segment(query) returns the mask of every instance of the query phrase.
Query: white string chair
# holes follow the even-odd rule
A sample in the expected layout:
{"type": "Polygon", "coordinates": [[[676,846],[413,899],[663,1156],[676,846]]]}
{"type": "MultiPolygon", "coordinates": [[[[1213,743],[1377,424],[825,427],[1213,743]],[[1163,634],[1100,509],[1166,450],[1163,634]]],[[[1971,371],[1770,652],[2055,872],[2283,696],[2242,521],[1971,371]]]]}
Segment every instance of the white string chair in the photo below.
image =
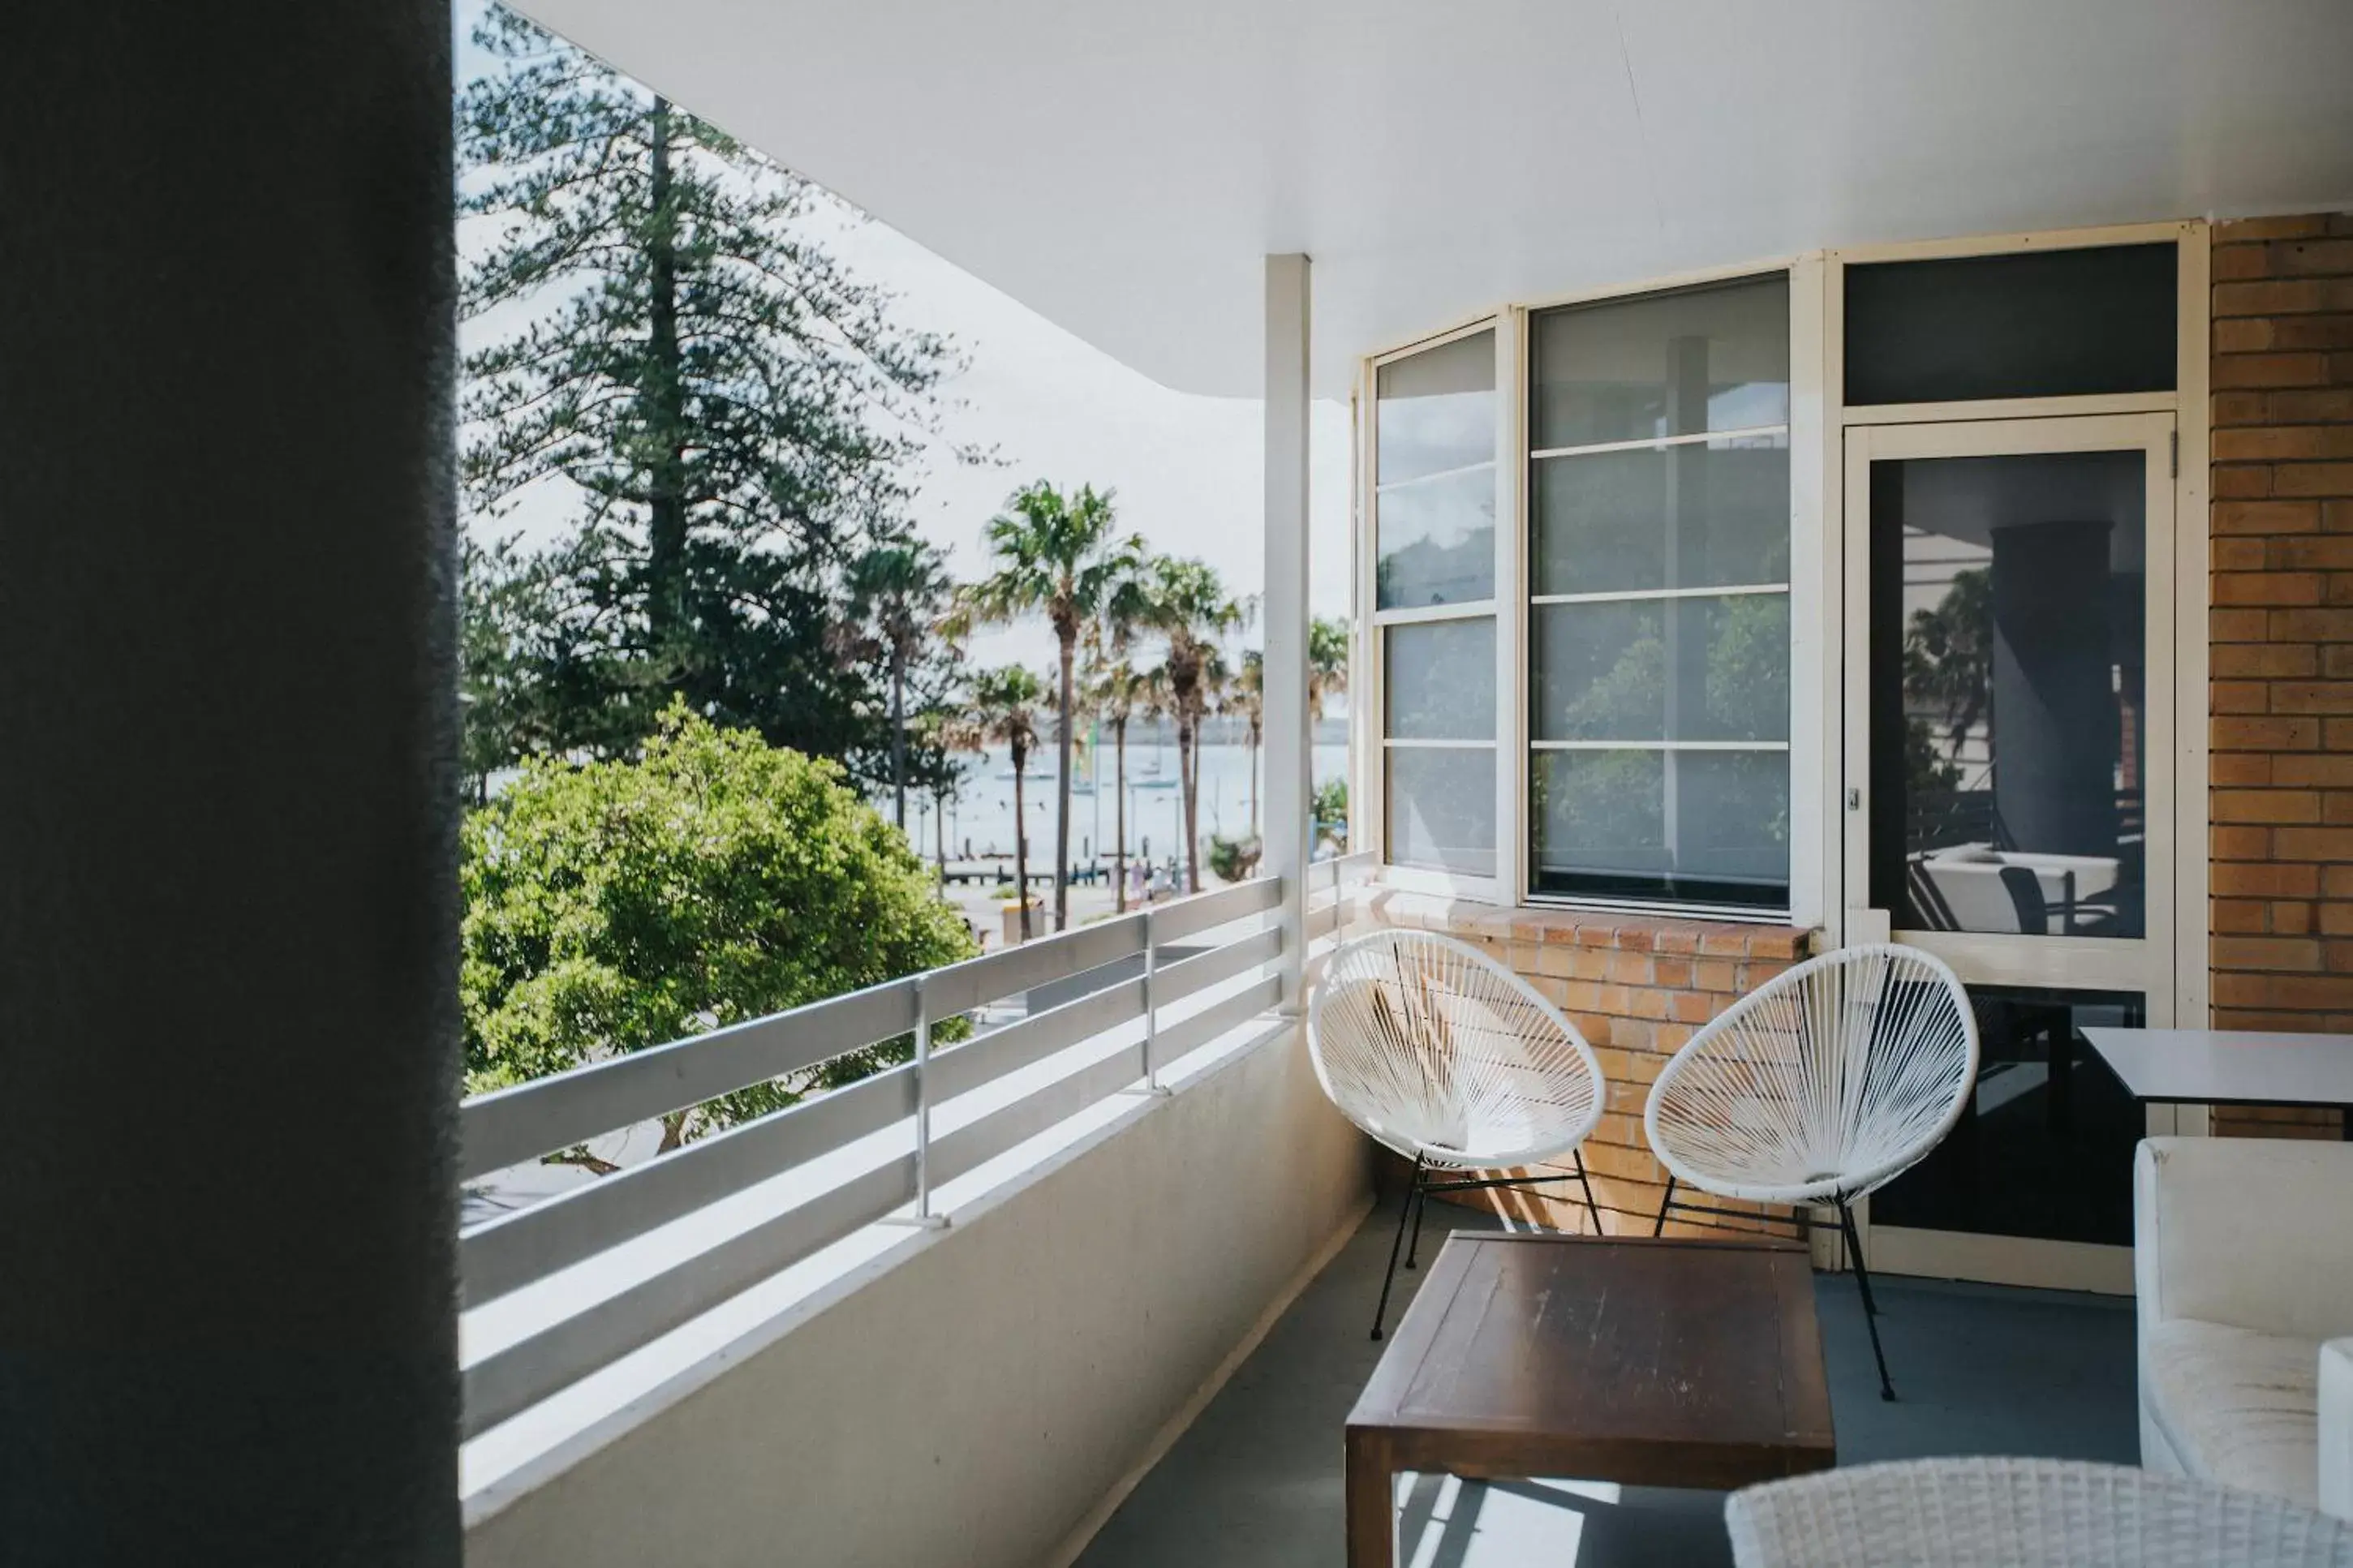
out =
{"type": "Polygon", "coordinates": [[[1579,1182],[1597,1234],[1601,1221],[1577,1148],[1597,1125],[1606,1099],[1604,1079],[1591,1048],[1566,1016],[1523,979],[1462,941],[1418,931],[1386,930],[1353,940],[1334,952],[1310,1008],[1310,1058],[1324,1089],[1338,1109],[1369,1136],[1414,1163],[1413,1182],[1399,1220],[1371,1335],[1378,1341],[1409,1213],[1415,1237],[1405,1266],[1414,1268],[1422,1213],[1429,1193],[1571,1180],[1579,1182]],[[1432,1180],[1436,1173],[1515,1169],[1567,1157],[1576,1164],[1572,1176],[1432,1180]]]}
{"type": "MultiPolygon", "coordinates": [[[[1834,1206],[1856,1271],[1885,1399],[1894,1398],[1876,1331],[1876,1310],[1850,1205],[1923,1159],[1954,1126],[1973,1092],[1980,1048],[1975,1016],[1959,980],[1945,963],[1916,948],[1873,943],[1845,949],[1802,963],[1737,1002],[1695,1035],[1662,1070],[1645,1106],[1645,1134],[1669,1176],[1654,1234],[1662,1229],[1669,1210],[1725,1214],[1674,1197],[1679,1184],[1721,1197],[1776,1205],[1834,1206]]],[[[1811,1222],[1795,1215],[1788,1222],[1803,1229],[1811,1222]]]]}
{"type": "Polygon", "coordinates": [[[2353,1568],[2353,1525],[2271,1496],[2129,1467],[2034,1458],[1975,1457],[1879,1463],[1764,1484],[1736,1492],[1727,1501],[1726,1521],[1736,1568],[2353,1568]]]}

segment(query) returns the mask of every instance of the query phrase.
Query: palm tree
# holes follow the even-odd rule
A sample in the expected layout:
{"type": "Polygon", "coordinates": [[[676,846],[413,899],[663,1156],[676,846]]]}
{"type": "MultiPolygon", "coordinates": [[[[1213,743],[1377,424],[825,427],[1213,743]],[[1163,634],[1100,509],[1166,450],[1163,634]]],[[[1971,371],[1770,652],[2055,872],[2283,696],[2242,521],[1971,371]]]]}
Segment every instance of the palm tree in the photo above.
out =
{"type": "Polygon", "coordinates": [[[910,539],[876,545],[851,562],[845,575],[849,614],[828,635],[838,657],[847,663],[885,662],[888,673],[895,822],[903,834],[906,826],[907,762],[906,676],[910,664],[927,638],[939,632],[954,590],[942,551],[925,541],[910,539]]]}
{"type": "Polygon", "coordinates": [[[953,709],[932,709],[917,714],[909,722],[922,742],[938,756],[942,764],[934,770],[929,784],[934,824],[935,876],[938,888],[944,895],[947,860],[946,804],[959,794],[965,765],[953,754],[957,752],[984,749],[987,742],[975,740],[967,711],[960,705],[953,709]]]}
{"type": "Polygon", "coordinates": [[[1174,723],[1176,710],[1165,662],[1136,672],[1134,679],[1134,703],[1136,715],[1155,725],[1156,747],[1160,738],[1160,725],[1174,723]]]}
{"type": "Polygon", "coordinates": [[[1126,910],[1124,742],[1132,712],[1149,700],[1149,677],[1136,671],[1128,658],[1134,638],[1143,626],[1150,604],[1149,562],[1137,537],[1117,552],[1112,581],[1107,584],[1092,625],[1093,672],[1091,692],[1096,711],[1112,727],[1115,757],[1115,905],[1122,913],[1126,910]]]}
{"type": "Polygon", "coordinates": [[[1127,907],[1124,752],[1127,728],[1145,694],[1144,679],[1124,657],[1110,658],[1097,657],[1090,664],[1086,684],[1088,704],[1110,731],[1114,751],[1115,826],[1113,856],[1116,910],[1124,913],[1127,907]]]}
{"type": "Polygon", "coordinates": [[[1211,684],[1223,670],[1218,656],[1222,637],[1240,624],[1243,614],[1213,569],[1200,561],[1162,556],[1152,562],[1145,612],[1138,619],[1167,639],[1166,677],[1178,734],[1188,891],[1199,892],[1197,749],[1200,723],[1213,694],[1211,684]]]}
{"type": "MultiPolygon", "coordinates": [[[[1202,756],[1207,745],[1206,722],[1209,717],[1229,712],[1235,674],[1220,647],[1211,646],[1202,657],[1195,701],[1194,741],[1189,764],[1186,767],[1185,784],[1197,800],[1202,756]]],[[[1200,842],[1198,835],[1188,851],[1198,851],[1200,842]]]]}
{"type": "Polygon", "coordinates": [[[1134,560],[1143,554],[1142,540],[1116,538],[1113,494],[1084,486],[1069,497],[1041,479],[1016,491],[986,532],[995,571],[965,592],[965,610],[972,621],[1004,625],[1033,612],[1045,615],[1060,644],[1057,712],[1057,829],[1054,875],[1056,930],[1066,927],[1076,651],[1082,632],[1095,621],[1122,583],[1134,575],[1134,560]]]}
{"type": "Polygon", "coordinates": [[[1024,780],[1028,760],[1038,741],[1037,712],[1044,698],[1044,685],[1024,666],[1011,665],[981,671],[973,677],[971,704],[963,731],[968,750],[994,743],[1008,747],[1014,774],[1014,833],[1015,884],[1021,937],[1026,942],[1032,935],[1028,893],[1024,780]]]}
{"type": "Polygon", "coordinates": [[[1311,621],[1308,642],[1307,710],[1311,722],[1322,720],[1326,698],[1345,693],[1348,683],[1351,636],[1348,623],[1345,619],[1323,617],[1311,621]]]}
{"type": "Polygon", "coordinates": [[[1231,684],[1231,689],[1220,706],[1223,714],[1246,720],[1250,784],[1250,839],[1260,837],[1259,773],[1258,763],[1264,727],[1263,681],[1263,651],[1250,648],[1243,653],[1240,666],[1231,684]]]}

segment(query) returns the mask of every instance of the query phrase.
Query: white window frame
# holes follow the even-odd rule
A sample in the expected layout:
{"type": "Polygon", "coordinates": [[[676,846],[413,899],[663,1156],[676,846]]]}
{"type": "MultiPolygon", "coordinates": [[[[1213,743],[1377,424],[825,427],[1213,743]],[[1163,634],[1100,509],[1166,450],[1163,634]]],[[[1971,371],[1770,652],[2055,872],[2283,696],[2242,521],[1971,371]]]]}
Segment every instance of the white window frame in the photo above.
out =
{"type": "Polygon", "coordinates": [[[1383,881],[1391,887],[1513,906],[1593,909],[1769,924],[1820,925],[1826,889],[1818,815],[1800,809],[1801,791],[1823,789],[1821,717],[1799,695],[1820,684],[1825,641],[1820,629],[1830,604],[1819,568],[1821,521],[1820,478],[1800,454],[1822,439],[1820,255],[1774,258],[1597,287],[1495,307],[1444,330],[1364,357],[1356,397],[1357,495],[1371,499],[1377,459],[1377,377],[1380,366],[1480,331],[1496,331],[1498,407],[1496,584],[1497,713],[1497,875],[1473,878],[1393,865],[1388,859],[1379,626],[1419,613],[1374,613],[1377,507],[1358,508],[1356,597],[1363,626],[1351,732],[1366,737],[1357,795],[1367,804],[1360,846],[1380,851],[1383,881]],[[1535,607],[1525,592],[1530,519],[1525,479],[1534,457],[1528,425],[1528,321],[1534,313],[1564,306],[1630,299],[1770,276],[1786,273],[1790,283],[1790,598],[1792,637],[1790,904],[1785,909],[1534,893],[1527,804],[1535,756],[1529,721],[1528,628],[1535,607]]]}
{"type": "MultiPolygon", "coordinates": [[[[1566,448],[1535,448],[1532,431],[1523,429],[1522,473],[1549,457],[1710,443],[1767,433],[1779,433],[1789,451],[1791,510],[1787,521],[1791,543],[1788,583],[1569,595],[1524,595],[1521,623],[1528,626],[1542,605],[1616,600],[1658,601],[1670,597],[1720,597],[1757,593],[1783,594],[1789,601],[1792,633],[1790,735],[1781,742],[1662,742],[1655,750],[1781,752],[1791,768],[1790,901],[1786,906],[1716,905],[1693,900],[1545,893],[1535,890],[1532,826],[1520,859],[1519,901],[1537,906],[1588,907],[1672,916],[1777,924],[1790,921],[1800,901],[1799,866],[1815,858],[1810,840],[1801,842],[1802,822],[1795,766],[1799,744],[1797,641],[1813,606],[1811,593],[1799,591],[1799,521],[1796,510],[1800,430],[1797,421],[1801,362],[1797,335],[1800,316],[1795,261],[1776,266],[1748,266],[1687,280],[1530,306],[1529,316],[1565,305],[1673,293],[1699,286],[1787,277],[1790,293],[1790,408],[1788,422],[1748,429],[1715,431],[1566,448]]],[[[1520,799],[1526,801],[1537,752],[1545,751],[1627,749],[1622,742],[1540,742],[1524,732],[1520,799]]],[[[1522,551],[1526,552],[1532,516],[1525,508],[1520,526],[1522,551]]],[[[1525,690],[1517,708],[1523,725],[1529,724],[1529,703],[1525,690]]],[[[1523,399],[1527,366],[1521,366],[1523,399]]],[[[1523,667],[1523,682],[1533,675],[1523,667]]]]}
{"type": "Polygon", "coordinates": [[[1360,785],[1365,838],[1358,841],[1380,849],[1383,882],[1404,890],[1499,903],[1508,899],[1514,822],[1504,814],[1505,721],[1513,707],[1501,682],[1508,667],[1506,643],[1514,643],[1503,608],[1516,591],[1516,556],[1507,573],[1504,539],[1516,512],[1517,483],[1505,458],[1515,442],[1514,398],[1504,370],[1518,351],[1509,310],[1483,314],[1363,361],[1357,398],[1357,495],[1361,498],[1356,552],[1359,660],[1351,731],[1366,738],[1360,785]],[[1490,599],[1430,607],[1382,610],[1377,607],[1378,521],[1378,372],[1382,366],[1487,331],[1496,333],[1496,446],[1493,460],[1496,483],[1494,594],[1490,599]],[[1388,863],[1386,762],[1391,749],[1415,747],[1472,751],[1492,749],[1497,762],[1496,876],[1487,877],[1388,863]],[[1483,619],[1494,621],[1498,667],[1498,710],[1495,741],[1392,741],[1386,731],[1385,631],[1389,626],[1483,619]]]}
{"type": "MultiPolygon", "coordinates": [[[[1822,931],[1830,946],[1884,938],[1871,911],[1845,909],[1846,824],[1842,652],[1846,647],[1846,433],[1850,427],[1991,418],[2046,417],[2172,411],[2179,442],[2173,488],[2172,910],[2149,910],[2149,939],[2169,932],[2174,958],[2169,995],[2149,987],[2150,1015],[2191,1028],[2211,1023],[2209,731],[2211,226],[2193,218],[1833,248],[1558,294],[1484,310],[1457,328],[1366,357],[1361,363],[1356,436],[1358,496],[1369,496],[1374,439],[1369,390],[1377,365],[1465,331],[1499,330],[1498,406],[1515,449],[1498,456],[1498,603],[1518,595],[1527,546],[1526,315],[1549,307],[1656,293],[1787,269],[1790,279],[1791,896],[1788,923],[1822,931]],[[1844,268],[1857,264],[2168,241],[2178,244],[2177,372],[2173,393],[1847,407],[1843,400],[1844,268]]],[[[1385,868],[1382,880],[1509,905],[1527,905],[1531,851],[1524,820],[1529,674],[1523,655],[1530,605],[1522,598],[1498,619],[1498,752],[1523,759],[1517,778],[1498,766],[1498,877],[1491,882],[1385,868]]],[[[1964,1258],[1937,1232],[1938,1253],[1912,1260],[1932,1273],[2116,1289],[2124,1277],[2108,1249],[1980,1237],[1964,1258]]],[[[1364,781],[1356,844],[1386,853],[1376,637],[1359,637],[1351,721],[1364,781]]],[[[2150,1131],[2199,1135],[2210,1130],[2207,1107],[2151,1108],[2150,1131]]],[[[1358,605],[1372,605],[1370,509],[1359,507],[1356,541],[1358,605]]],[[[1695,906],[1546,899],[1543,903],[1706,916],[1695,906]]],[[[1835,1266],[1836,1240],[1817,1237],[1820,1260],[1835,1266]]],[[[1748,910],[1732,918],[1767,923],[1769,912],[1748,910]]],[[[1904,1243],[1905,1233],[1883,1227],[1882,1243],[1904,1243]]],[[[1868,1234],[1868,1205],[1856,1216],[1868,1234]]]]}
{"type": "MultiPolygon", "coordinates": [[[[2153,980],[2145,986],[2151,1023],[2194,1029],[2211,1024],[2209,680],[2211,665],[2210,445],[2211,226],[2202,219],[2186,219],[1843,247],[1822,251],[1824,439],[1818,479],[1825,492],[1823,544],[1832,582],[1844,577],[1846,431],[1858,426],[2160,413],[2172,416],[2177,444],[2172,479],[2171,910],[2149,910],[2147,942],[2170,941],[2170,987],[2153,980]],[[1854,265],[2163,243],[2177,246],[2176,384],[2174,391],[1927,404],[1846,405],[1843,387],[1845,268],[1854,265]]],[[[1847,907],[1841,879],[1847,805],[1837,784],[1846,765],[1834,758],[1822,793],[1824,849],[1831,897],[1821,925],[1831,946],[1885,939],[1881,912],[1847,907]]],[[[2062,1246],[1989,1238],[1979,1251],[2034,1262],[2010,1274],[1988,1265],[1970,1277],[2042,1283],[2073,1280],[2088,1289],[2129,1289],[2113,1256],[2081,1263],[2062,1246]]],[[[2149,1107],[2151,1134],[2206,1135],[2211,1127],[2210,1107],[2149,1107]]],[[[1828,675],[1826,712],[1840,712],[1840,675],[1834,662],[1828,675]]],[[[1857,1215],[1868,1238],[1867,1205],[1857,1215]]]]}
{"type": "MultiPolygon", "coordinates": [[[[1850,930],[1842,896],[1844,821],[1841,658],[1844,562],[1843,433],[1848,425],[1939,420],[1994,408],[2003,416],[2136,412],[2158,402],[2177,411],[2180,457],[2175,488],[2177,571],[2176,737],[2175,1019],[2190,1027],[2208,1019],[2207,763],[2209,415],[2208,392],[2210,237],[2205,222],[2186,220],[2027,232],[1819,250],[1620,282],[1490,307],[1441,330],[1363,357],[1356,402],[1356,517],[1352,537],[1359,611],[1351,716],[1357,763],[1352,826],[1356,845],[1387,853],[1378,641],[1373,591],[1374,374],[1381,364],[1464,334],[1493,328],[1498,341],[1497,605],[1514,606],[1497,615],[1497,877],[1477,879],[1385,865],[1386,884],[1512,906],[1588,907],[1820,928],[1832,944],[1870,938],[1870,930],[1850,930]],[[1521,593],[1527,545],[1526,321],[1530,313],[1552,307],[1641,296],[1779,271],[1790,277],[1791,867],[1788,913],[1588,899],[1531,898],[1526,805],[1529,679],[1525,659],[1529,606],[1521,593]],[[1847,409],[1843,402],[1843,269],[1848,264],[2144,243],[2169,238],[2179,244],[2177,391],[2170,395],[2008,400],[1997,405],[1905,405],[1847,409]]],[[[2203,1115],[2183,1111],[2183,1131],[2203,1126],[2203,1115]]]]}

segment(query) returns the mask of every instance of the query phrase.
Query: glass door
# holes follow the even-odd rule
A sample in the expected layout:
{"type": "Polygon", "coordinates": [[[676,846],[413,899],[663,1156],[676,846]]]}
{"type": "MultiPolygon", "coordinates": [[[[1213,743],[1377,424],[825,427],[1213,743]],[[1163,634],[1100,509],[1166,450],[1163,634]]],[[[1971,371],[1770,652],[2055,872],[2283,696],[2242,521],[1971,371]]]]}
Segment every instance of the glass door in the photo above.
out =
{"type": "Polygon", "coordinates": [[[2117,1291],[2130,1289],[2131,1159],[2146,1120],[2082,1037],[2085,1026],[2171,1022],[2172,414],[1852,427],[1846,436],[1845,939],[1885,939],[1926,948],[1950,963],[1970,991],[1982,1040],[1979,1080],[1959,1125],[1931,1156],[1871,1198],[1866,1242],[1875,1269],[2117,1291]]]}

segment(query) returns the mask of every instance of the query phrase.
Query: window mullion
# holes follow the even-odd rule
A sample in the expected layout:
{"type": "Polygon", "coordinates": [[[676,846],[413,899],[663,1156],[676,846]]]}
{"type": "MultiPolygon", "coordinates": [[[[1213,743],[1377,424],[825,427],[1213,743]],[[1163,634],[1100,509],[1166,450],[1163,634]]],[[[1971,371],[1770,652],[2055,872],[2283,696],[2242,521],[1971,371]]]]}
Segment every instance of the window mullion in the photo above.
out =
{"type": "Polygon", "coordinates": [[[1526,827],[1530,756],[1525,744],[1528,732],[1527,550],[1526,463],[1521,455],[1527,449],[1525,311],[1515,309],[1504,311],[1498,323],[1496,375],[1500,404],[1496,424],[1496,623],[1495,808],[1498,886],[1505,902],[1516,905],[1525,898],[1533,845],[1526,827]]]}

